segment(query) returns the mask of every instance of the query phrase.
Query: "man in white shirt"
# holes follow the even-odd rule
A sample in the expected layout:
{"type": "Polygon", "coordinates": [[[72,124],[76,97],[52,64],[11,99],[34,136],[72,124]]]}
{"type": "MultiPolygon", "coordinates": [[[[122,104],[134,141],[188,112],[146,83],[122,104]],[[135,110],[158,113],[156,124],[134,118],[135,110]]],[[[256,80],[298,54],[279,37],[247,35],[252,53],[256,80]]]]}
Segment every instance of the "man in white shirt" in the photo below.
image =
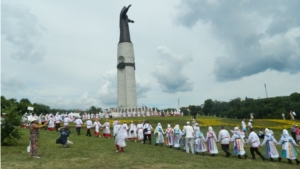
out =
{"type": "Polygon", "coordinates": [[[151,125],[150,125],[148,121],[146,121],[143,127],[144,137],[143,143],[144,145],[147,138],[149,141],[150,146],[151,144],[151,130],[153,129],[151,125]]]}
{"type": "Polygon", "coordinates": [[[221,126],[221,130],[219,132],[218,139],[219,143],[220,141],[221,143],[222,150],[226,153],[226,157],[228,157],[232,154],[228,151],[229,149],[230,135],[228,131],[223,127],[225,126],[221,126]]]}
{"type": "Polygon", "coordinates": [[[60,128],[60,124],[62,120],[58,114],[55,116],[55,128],[58,133],[58,129],[60,128]]]}
{"type": "Polygon", "coordinates": [[[189,153],[189,146],[190,144],[192,154],[194,154],[194,131],[193,129],[191,125],[190,127],[190,122],[187,122],[187,124],[184,128],[183,131],[184,129],[185,137],[185,144],[186,152],[189,153]]]}
{"type": "Polygon", "coordinates": [[[87,131],[86,136],[92,137],[91,136],[90,129],[91,129],[93,124],[92,123],[92,122],[88,116],[88,119],[85,123],[87,127],[87,131]]]}
{"type": "Polygon", "coordinates": [[[265,160],[264,156],[260,153],[258,149],[260,146],[260,140],[258,136],[253,130],[253,128],[250,129],[250,134],[248,139],[246,143],[251,143],[251,147],[250,150],[252,157],[252,159],[255,159],[255,157],[254,150],[255,152],[255,153],[261,157],[263,161],[265,160]]]}
{"type": "Polygon", "coordinates": [[[74,122],[76,125],[76,131],[79,136],[80,134],[81,125],[83,124],[83,123],[81,119],[77,117],[75,121],[74,122]]]}

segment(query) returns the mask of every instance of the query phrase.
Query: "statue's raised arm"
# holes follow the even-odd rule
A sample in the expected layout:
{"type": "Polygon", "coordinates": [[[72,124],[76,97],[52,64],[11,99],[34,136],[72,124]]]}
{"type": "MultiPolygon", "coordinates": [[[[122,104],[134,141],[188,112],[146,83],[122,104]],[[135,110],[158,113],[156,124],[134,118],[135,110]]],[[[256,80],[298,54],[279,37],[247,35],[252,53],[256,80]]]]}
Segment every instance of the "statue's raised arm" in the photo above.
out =
{"type": "Polygon", "coordinates": [[[127,13],[129,9],[132,6],[130,5],[127,7],[124,6],[121,11],[120,16],[120,26],[119,24],[120,28],[120,36],[119,43],[125,42],[129,42],[131,43],[129,28],[128,22],[134,23],[134,21],[129,19],[127,15],[127,13]]]}

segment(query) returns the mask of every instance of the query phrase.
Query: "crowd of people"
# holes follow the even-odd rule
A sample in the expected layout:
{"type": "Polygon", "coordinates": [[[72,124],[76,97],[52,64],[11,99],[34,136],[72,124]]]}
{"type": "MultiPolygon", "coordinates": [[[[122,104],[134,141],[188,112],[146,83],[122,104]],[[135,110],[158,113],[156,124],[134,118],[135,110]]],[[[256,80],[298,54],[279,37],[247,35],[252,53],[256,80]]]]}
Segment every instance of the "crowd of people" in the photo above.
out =
{"type": "MultiPolygon", "coordinates": [[[[126,145],[126,141],[130,141],[139,142],[143,144],[149,143],[151,146],[152,140],[155,146],[161,146],[166,145],[171,148],[182,149],[187,153],[207,155],[208,154],[214,156],[219,153],[217,143],[221,143],[221,148],[225,153],[227,158],[231,156],[229,148],[231,143],[233,143],[233,154],[240,158],[242,157],[247,158],[248,156],[245,150],[245,145],[250,144],[250,152],[253,160],[255,157],[255,152],[263,161],[268,157],[272,162],[275,158],[281,161],[282,158],[286,158],[291,165],[294,159],[298,165],[300,163],[297,158],[298,154],[296,150],[300,143],[300,131],[297,125],[293,125],[291,132],[292,136],[289,135],[288,131],[284,129],[280,138],[279,141],[276,140],[272,131],[266,128],[264,131],[261,129],[258,136],[254,131],[251,121],[248,122],[248,128],[244,118],[241,123],[242,128],[241,129],[237,126],[228,131],[222,125],[218,135],[217,135],[212,127],[208,127],[207,133],[202,133],[199,124],[193,119],[191,125],[188,121],[182,129],[177,123],[173,128],[169,123],[164,130],[162,124],[158,123],[154,129],[148,121],[141,121],[136,125],[132,120],[129,125],[125,120],[123,123],[116,118],[112,125],[113,131],[113,136],[115,141],[116,151],[123,153],[126,145]],[[266,151],[265,156],[257,149],[262,146],[266,146],[266,151]],[[278,152],[276,145],[281,145],[282,149],[281,158],[278,152]],[[151,138],[152,134],[154,136],[153,140],[151,138]]],[[[102,125],[96,117],[93,122],[89,116],[83,124],[82,118],[76,118],[72,119],[67,115],[62,115],[56,114],[56,116],[50,115],[47,120],[39,122],[43,124],[38,127],[39,120],[35,117],[31,118],[29,127],[30,131],[30,142],[31,140],[30,156],[38,158],[36,150],[37,148],[37,143],[38,129],[48,126],[48,130],[60,132],[60,137],[57,141],[57,143],[62,144],[63,147],[68,147],[74,143],[68,139],[70,132],[68,128],[70,123],[75,123],[77,135],[81,135],[81,128],[84,123],[86,127],[86,136],[91,137],[91,129],[94,129],[94,137],[100,137],[111,138],[111,126],[108,118],[102,125]],[[63,123],[62,128],[59,124],[63,123]]]]}
{"type": "MultiPolygon", "coordinates": [[[[219,153],[217,143],[220,143],[223,150],[228,158],[232,155],[229,150],[229,145],[233,142],[233,154],[240,158],[242,157],[247,158],[248,156],[245,149],[245,145],[249,144],[252,159],[256,159],[257,154],[262,160],[266,160],[267,157],[272,161],[277,158],[279,162],[283,158],[287,159],[290,164],[292,164],[292,160],[295,160],[298,166],[300,162],[297,158],[299,149],[295,148],[300,146],[300,131],[297,125],[292,126],[295,129],[297,138],[291,137],[286,129],[283,130],[279,142],[275,139],[273,131],[266,128],[264,134],[262,130],[263,137],[259,137],[254,130],[252,125],[249,125],[248,128],[243,128],[235,127],[229,132],[222,125],[218,135],[217,136],[212,127],[208,127],[208,130],[206,134],[202,133],[198,123],[191,124],[188,121],[182,130],[177,123],[173,129],[169,123],[165,131],[159,122],[153,131],[154,139],[154,144],[163,146],[165,144],[172,148],[172,147],[186,151],[186,153],[199,154],[205,155],[207,153],[213,156],[219,153]],[[259,151],[259,147],[266,146],[265,156],[259,151]],[[280,145],[281,147],[281,156],[280,156],[276,146],[280,145]],[[247,133],[249,130],[249,136],[247,133]],[[295,141],[299,141],[299,144],[295,141]]],[[[122,124],[117,119],[114,123],[114,132],[116,147],[116,152],[124,152],[124,148],[126,145],[126,140],[131,139],[136,141],[136,137],[144,145],[148,139],[150,146],[152,142],[151,135],[152,126],[151,126],[148,121],[141,122],[137,127],[131,122],[130,126],[134,126],[136,127],[128,127],[126,123],[122,124]],[[130,133],[137,133],[135,134],[128,134],[130,133]]],[[[242,126],[245,123],[243,119],[242,126]]]]}

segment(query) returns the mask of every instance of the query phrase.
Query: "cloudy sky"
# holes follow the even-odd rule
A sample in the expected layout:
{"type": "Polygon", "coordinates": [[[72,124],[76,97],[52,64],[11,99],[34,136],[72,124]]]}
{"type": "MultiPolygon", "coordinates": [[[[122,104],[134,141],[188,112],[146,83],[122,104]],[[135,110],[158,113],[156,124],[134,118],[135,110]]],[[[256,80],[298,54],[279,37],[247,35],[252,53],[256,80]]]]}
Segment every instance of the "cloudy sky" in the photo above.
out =
{"type": "Polygon", "coordinates": [[[117,86],[116,82],[117,46],[119,38],[119,15],[123,6],[133,4],[127,14],[135,23],[130,23],[130,32],[135,54],[138,106],[158,107],[162,109],[172,107],[177,108],[180,97],[180,106],[197,105],[203,104],[206,99],[225,101],[239,97],[243,99],[247,97],[256,99],[266,97],[264,84],[267,84],[268,97],[287,96],[294,92],[300,92],[300,1],[268,0],[263,1],[235,0],[228,1],[208,0],[174,0],[170,1],[136,0],[109,1],[101,0],[91,0],[87,1],[75,0],[28,0],[24,1],[16,0],[2,0],[1,7],[1,95],[19,100],[26,97],[33,103],[42,103],[48,105],[52,108],[81,109],[86,109],[92,106],[107,108],[117,106],[117,86]]]}

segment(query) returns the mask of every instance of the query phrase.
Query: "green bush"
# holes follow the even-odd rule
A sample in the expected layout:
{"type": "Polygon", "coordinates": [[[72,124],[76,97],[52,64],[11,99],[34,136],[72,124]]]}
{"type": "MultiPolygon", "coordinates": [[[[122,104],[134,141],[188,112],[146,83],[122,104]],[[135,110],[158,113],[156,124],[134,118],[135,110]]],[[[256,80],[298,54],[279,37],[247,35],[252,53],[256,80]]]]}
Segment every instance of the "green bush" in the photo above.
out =
{"type": "Polygon", "coordinates": [[[12,107],[2,111],[5,112],[6,112],[6,117],[2,119],[1,120],[1,144],[3,145],[7,145],[9,146],[15,144],[21,137],[20,130],[19,132],[19,127],[22,123],[21,121],[21,117],[17,111],[17,109],[16,107],[12,107]]]}

